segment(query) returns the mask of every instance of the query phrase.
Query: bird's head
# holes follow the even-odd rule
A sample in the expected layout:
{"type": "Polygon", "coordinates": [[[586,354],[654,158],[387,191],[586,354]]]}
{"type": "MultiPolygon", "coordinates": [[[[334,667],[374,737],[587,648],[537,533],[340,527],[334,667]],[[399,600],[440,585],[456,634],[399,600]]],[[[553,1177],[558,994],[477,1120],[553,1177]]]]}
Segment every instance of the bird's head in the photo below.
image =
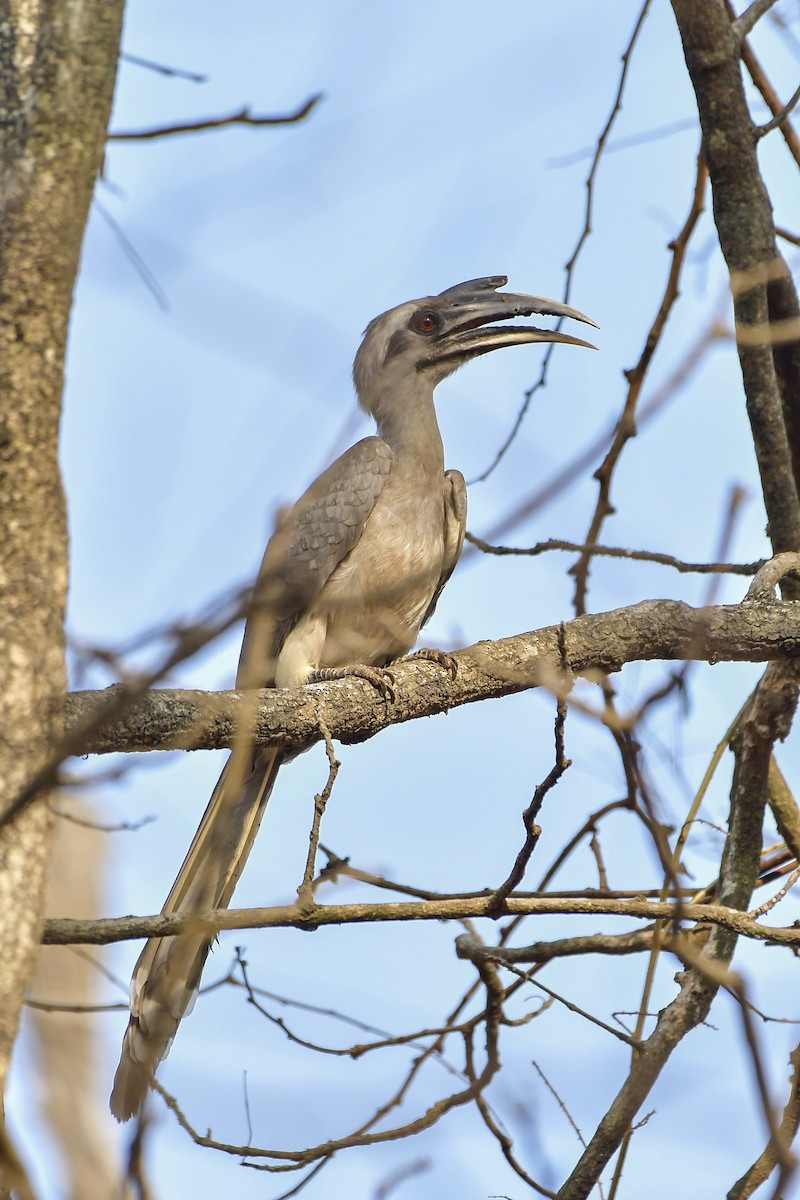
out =
{"type": "Polygon", "coordinates": [[[414,378],[432,388],[466,362],[490,351],[509,346],[535,342],[554,342],[593,348],[590,343],[565,333],[523,325],[493,325],[498,321],[536,314],[572,318],[596,327],[595,322],[575,308],[557,301],[530,295],[498,292],[507,282],[505,275],[466,281],[436,295],[404,303],[375,318],[368,326],[354,363],[353,377],[360,404],[372,413],[381,394],[414,378]]]}

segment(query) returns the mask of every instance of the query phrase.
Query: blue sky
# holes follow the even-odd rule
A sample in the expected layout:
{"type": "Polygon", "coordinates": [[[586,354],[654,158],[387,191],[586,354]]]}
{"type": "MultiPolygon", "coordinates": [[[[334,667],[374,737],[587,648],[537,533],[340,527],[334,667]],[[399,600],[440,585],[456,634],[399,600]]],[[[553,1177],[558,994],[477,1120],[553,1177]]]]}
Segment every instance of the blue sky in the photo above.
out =
{"type": "MultiPolygon", "coordinates": [[[[356,409],[349,372],[362,327],[389,306],[483,274],[507,273],[512,289],[560,297],[566,264],[583,225],[588,156],[610,109],[638,4],[412,3],[163,4],[134,0],[127,10],[125,50],[209,77],[199,85],[122,63],[112,129],[140,128],[237,110],[288,113],[317,91],[325,96],[305,123],[280,129],[240,129],[110,147],[86,236],[70,341],[62,452],[73,537],[70,632],[78,642],[116,646],[142,630],[190,616],[253,574],[278,505],[295,498],[332,456],[371,428],[356,409]],[[160,305],[132,265],[110,216],[157,282],[160,305]]],[[[486,482],[471,486],[469,528],[481,535],[611,424],[624,399],[622,370],[636,362],[668,274],[667,245],[688,214],[698,142],[694,104],[669,6],[658,4],[644,25],[613,139],[679,130],[609,154],[597,174],[592,230],[573,277],[572,301],[599,322],[598,354],[561,347],[513,447],[486,482]]],[[[464,891],[500,882],[521,843],[521,812],[552,760],[552,700],[530,694],[394,729],[364,746],[345,749],[322,840],[358,865],[422,887],[464,891]]],[[[747,561],[765,554],[764,517],[734,351],[720,340],[668,406],[625,451],[603,540],[698,559],[712,557],[731,485],[749,491],[730,556],[747,561]]],[[[293,1146],[341,1133],[371,1113],[409,1064],[403,1051],[353,1062],[301,1053],[229,991],[199,1001],[161,1074],[198,1125],[232,1141],[245,1140],[241,1072],[246,1069],[257,1142],[293,1146]]],[[[271,991],[339,1009],[396,1033],[439,1022],[472,978],[454,954],[452,927],[398,927],[223,937],[206,976],[224,975],[236,944],[245,941],[254,979],[271,991]]],[[[764,1138],[734,1004],[722,998],[713,1021],[681,1047],[647,1105],[659,1112],[638,1135],[626,1168],[626,1195],[671,1198],[675,1143],[696,1196],[721,1194],[760,1150],[764,1138]]],[[[625,1070],[624,1049],[563,1011],[554,1010],[504,1039],[505,1074],[489,1095],[534,1176],[552,1187],[577,1158],[577,1140],[529,1063],[539,1061],[588,1137],[625,1070]]],[[[109,837],[108,913],[158,911],[224,760],[221,754],[163,755],[92,791],[103,821],[158,815],[157,823],[109,837]]],[[[557,622],[572,615],[568,557],[468,559],[453,578],[423,641],[458,646],[557,622]]],[[[370,1195],[385,1177],[422,1155],[432,1166],[404,1187],[420,1198],[522,1193],[474,1112],[461,1110],[421,1141],[341,1156],[306,1193],[370,1195]]],[[[666,821],[679,821],[718,741],[758,676],[757,668],[720,666],[693,672],[690,720],[669,704],[653,718],[648,764],[666,821]]],[[[539,347],[490,354],[443,385],[436,395],[448,463],[474,478],[492,461],[542,363],[539,347]]],[[[245,905],[289,901],[301,875],[312,798],[326,780],[320,747],[283,772],[235,902],[245,905]]],[[[577,713],[568,721],[567,750],[576,763],[545,808],[531,885],[589,811],[621,794],[621,768],[610,737],[577,713]]],[[[645,403],[674,371],[714,314],[729,322],[725,274],[707,212],[694,239],[676,307],[643,394],[645,403]]],[[[160,1109],[149,1160],[156,1194],[272,1196],[285,1186],[193,1145],[160,1109]]],[[[701,603],[706,583],[653,566],[602,560],[593,567],[589,605],[596,611],[663,595],[701,603]]],[[[645,964],[591,962],[564,963],[545,980],[603,1017],[636,1007],[645,964]]],[[[590,474],[504,537],[512,544],[585,536],[597,491],[590,474]]],[[[610,820],[602,842],[613,886],[644,886],[658,877],[651,850],[626,821],[610,820]]],[[[798,175],[774,133],[761,146],[779,224],[791,226],[800,208],[798,175]]],[[[187,686],[229,687],[239,648],[232,634],[175,674],[187,686]]],[[[758,1003],[800,1017],[781,991],[783,958],[744,951],[758,1003]]],[[[45,1197],[59,1197],[20,1077],[13,1112],[45,1197]]],[[[797,60],[764,21],[755,43],[785,96],[796,86],[797,60]]],[[[629,667],[618,681],[621,707],[633,706],[666,676],[659,664],[629,667]]],[[[792,1027],[764,1030],[768,1066],[779,1098],[792,1027]]],[[[705,827],[690,851],[695,879],[713,878],[719,836],[705,827]]],[[[110,1082],[124,1017],[99,1018],[105,1078],[110,1082]]],[[[426,1076],[401,1113],[420,1111],[450,1084],[443,1070],[426,1076]]],[[[554,918],[528,928],[527,940],[594,928],[594,923],[554,918]]],[[[597,878],[587,850],[563,873],[563,887],[591,887],[597,878]]],[[[729,766],[723,763],[704,815],[724,823],[729,766]]],[[[674,963],[663,963],[654,1007],[672,996],[674,963]]],[[[137,950],[126,945],[107,956],[126,978],[137,950]]],[[[790,782],[799,765],[791,742],[780,758],[790,782]]],[[[350,1037],[327,1024],[313,1029],[326,1042],[350,1037]]],[[[745,586],[725,581],[720,598],[735,603],[745,586]]],[[[363,895],[352,883],[335,893],[342,901],[363,895]]]]}

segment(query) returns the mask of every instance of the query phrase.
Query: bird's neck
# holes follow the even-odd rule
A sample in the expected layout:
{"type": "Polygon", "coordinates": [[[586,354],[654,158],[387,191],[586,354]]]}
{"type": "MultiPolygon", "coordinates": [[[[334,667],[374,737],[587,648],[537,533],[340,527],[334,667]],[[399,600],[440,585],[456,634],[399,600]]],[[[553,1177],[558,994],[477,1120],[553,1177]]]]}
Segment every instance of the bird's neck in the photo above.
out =
{"type": "Polygon", "coordinates": [[[396,463],[411,466],[416,462],[421,470],[443,471],[444,463],[443,445],[434,406],[432,388],[410,390],[405,388],[399,392],[393,389],[386,389],[379,397],[372,410],[376,418],[378,435],[391,447],[396,463]]]}

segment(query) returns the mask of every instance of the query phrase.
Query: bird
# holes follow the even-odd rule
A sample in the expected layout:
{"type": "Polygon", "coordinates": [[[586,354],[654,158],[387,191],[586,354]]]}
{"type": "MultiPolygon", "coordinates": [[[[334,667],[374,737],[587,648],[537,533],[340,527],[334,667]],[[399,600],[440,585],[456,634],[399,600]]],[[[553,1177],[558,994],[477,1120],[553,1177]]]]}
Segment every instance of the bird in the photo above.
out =
{"type": "MultiPolygon", "coordinates": [[[[499,291],[509,281],[502,275],[462,282],[440,293],[398,305],[369,322],[354,361],[353,380],[359,405],[376,422],[377,432],[355,443],[331,464],[280,519],[265,551],[248,612],[236,681],[236,689],[288,688],[355,674],[387,692],[385,667],[410,652],[459,559],[466,529],[467,484],[459,470],[445,470],[443,444],[434,406],[434,388],[463,364],[497,349],[528,343],[561,343],[592,348],[591,344],[564,332],[527,325],[494,324],[522,316],[547,315],[597,325],[569,304],[536,296],[499,291]]],[[[244,720],[162,913],[190,913],[228,906],[256,835],[279,769],[289,758],[281,748],[252,746],[244,720]]],[[[183,1017],[191,1011],[213,938],[203,929],[146,941],[131,979],[130,1014],[110,1101],[111,1113],[122,1122],[138,1114],[183,1017]]]]}

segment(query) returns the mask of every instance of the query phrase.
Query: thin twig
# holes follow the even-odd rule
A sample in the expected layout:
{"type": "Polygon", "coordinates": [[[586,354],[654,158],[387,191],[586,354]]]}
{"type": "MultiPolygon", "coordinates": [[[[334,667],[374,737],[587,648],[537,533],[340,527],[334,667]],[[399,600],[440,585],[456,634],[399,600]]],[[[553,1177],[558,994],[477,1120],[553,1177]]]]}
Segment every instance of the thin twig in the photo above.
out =
{"type": "Polygon", "coordinates": [[[127,142],[149,140],[175,135],[208,131],[238,125],[253,127],[262,127],[281,126],[300,122],[306,118],[323,97],[323,92],[313,95],[292,113],[274,116],[253,114],[248,105],[227,115],[201,118],[194,121],[177,123],[139,130],[113,131],[108,134],[108,141],[127,142]]]}
{"type": "Polygon", "coordinates": [[[775,235],[794,245],[800,247],[800,236],[782,227],[776,226],[775,229],[775,235]]]}
{"type": "MultiPolygon", "coordinates": [[[[774,117],[783,111],[784,106],[763,69],[748,40],[743,38],[740,47],[741,58],[753,82],[774,117]]],[[[800,167],[800,138],[790,122],[785,120],[780,127],[782,136],[790,152],[800,167]]],[[[726,10],[734,26],[737,18],[731,0],[725,0],[726,10]]]]}
{"type": "Polygon", "coordinates": [[[375,1189],[373,1193],[373,1200],[384,1200],[398,1187],[409,1179],[429,1171],[434,1166],[430,1159],[420,1158],[399,1167],[388,1175],[375,1189]]]}
{"type": "MultiPolygon", "coordinates": [[[[636,433],[635,414],[642,386],[672,309],[678,298],[680,278],[689,242],[704,209],[705,192],[708,173],[704,158],[701,152],[697,159],[696,172],[690,209],[682,228],[669,247],[672,257],[667,280],[657,314],[652,323],[636,366],[625,372],[628,383],[628,389],[613,441],[602,463],[594,474],[599,486],[597,501],[585,541],[589,545],[597,544],[603,523],[613,511],[610,497],[613,475],[625,445],[636,433]]],[[[574,609],[577,615],[585,613],[591,554],[584,551],[570,570],[575,579],[574,609]]]]}
{"type": "Polygon", "coordinates": [[[756,137],[761,138],[776,128],[784,124],[791,112],[800,100],[800,87],[799,85],[790,99],[776,115],[771,120],[760,126],[756,130],[756,137]]]}
{"type": "MultiPolygon", "coordinates": [[[[584,475],[585,471],[596,464],[598,457],[606,452],[616,433],[616,421],[581,451],[552,477],[530,494],[517,503],[515,507],[495,521],[486,532],[486,537],[491,541],[504,535],[523,521],[542,509],[584,475]]],[[[730,329],[724,324],[719,315],[715,314],[692,342],[679,364],[642,407],[637,416],[637,428],[641,431],[673,400],[679,395],[681,389],[712,347],[732,337],[730,329]]],[[[468,546],[462,555],[462,563],[476,553],[474,548],[468,546]]]]}
{"type": "MultiPolygon", "coordinates": [[[[595,1025],[630,1047],[635,1047],[639,1044],[635,1038],[614,1028],[541,982],[541,978],[536,978],[534,986],[544,991],[547,995],[572,1012],[595,1025]]],[[[502,964],[510,971],[526,981],[530,980],[530,973],[521,971],[508,963],[502,964]]]]}
{"type": "Polygon", "coordinates": [[[321,822],[341,764],[336,757],[330,732],[320,711],[319,718],[319,725],[325,744],[329,768],[327,780],[322,792],[314,795],[314,814],[309,839],[309,846],[303,878],[297,890],[299,906],[312,908],[314,904],[314,871],[319,841],[321,822]]]}
{"type": "Polygon", "coordinates": [[[558,1104],[576,1135],[581,1145],[586,1149],[586,1143],[582,1133],[579,1127],[553,1085],[537,1062],[533,1060],[532,1065],[547,1088],[558,1104]]]}
{"type": "Polygon", "coordinates": [[[800,866],[798,866],[791,873],[782,887],[776,894],[760,905],[755,909],[751,911],[750,915],[756,919],[768,912],[788,893],[800,877],[800,866]]]}
{"type": "Polygon", "coordinates": [[[476,1106],[487,1128],[497,1141],[504,1157],[511,1168],[529,1187],[539,1195],[553,1200],[555,1193],[537,1182],[522,1166],[515,1154],[512,1138],[500,1128],[491,1111],[484,1095],[478,1094],[475,1099],[476,1106]]]}
{"type": "Polygon", "coordinates": [[[752,2],[733,23],[733,30],[735,36],[740,43],[746,37],[757,22],[776,2],[776,0],[752,0],[752,2]]]}
{"type": "Polygon", "coordinates": [[[208,81],[209,76],[179,68],[171,67],[140,56],[135,55],[124,51],[120,56],[123,61],[152,71],[168,77],[173,77],[196,83],[204,83],[208,81]]]}
{"type": "Polygon", "coordinates": [[[709,562],[688,562],[666,553],[637,550],[621,547],[612,547],[599,544],[588,544],[553,538],[538,542],[533,547],[511,547],[494,545],[467,531],[464,538],[483,553],[500,556],[527,556],[534,557],[550,551],[560,551],[586,553],[592,556],[618,558],[631,561],[648,562],[671,567],[680,573],[715,574],[728,574],[742,576],[754,575],[767,560],[762,559],[747,563],[709,562]]]}
{"type": "Polygon", "coordinates": [[[562,700],[558,700],[555,722],[555,762],[547,776],[535,789],[533,797],[522,818],[526,833],[525,840],[517,856],[511,871],[505,881],[496,889],[489,901],[489,914],[495,916],[503,912],[506,899],[523,879],[541,832],[536,820],[546,796],[557,784],[562,776],[571,764],[564,751],[564,731],[567,713],[567,704],[562,700]]]}
{"type": "MultiPolygon", "coordinates": [[[[678,133],[697,129],[697,120],[695,116],[674,121],[662,126],[610,140],[606,143],[605,152],[606,157],[611,154],[673,136],[678,133]]],[[[596,151],[596,146],[589,146],[563,155],[550,158],[547,162],[547,166],[553,169],[566,168],[586,159],[593,157],[596,151]]]]}
{"type": "MultiPolygon", "coordinates": [[[[736,936],[732,931],[713,930],[700,951],[702,966],[693,965],[679,976],[680,992],[659,1014],[654,1030],[635,1057],[627,1078],[607,1109],[585,1151],[559,1193],[560,1200],[576,1200],[587,1196],[592,1184],[624,1142],[628,1142],[633,1121],[674,1050],[691,1030],[706,1019],[736,945],[736,936]]],[[[774,740],[785,736],[796,707],[800,673],[796,664],[769,665],[755,693],[753,703],[741,727],[735,748],[736,762],[732,786],[730,833],[721,870],[720,898],[738,910],[745,908],[757,876],[768,763],[774,740]]],[[[614,1180],[620,1180],[622,1156],[620,1152],[614,1180]]]]}
{"type": "MultiPolygon", "coordinates": [[[[777,1149],[771,1139],[764,1150],[747,1171],[740,1177],[727,1194],[727,1200],[746,1200],[769,1177],[778,1161],[777,1149]]],[[[796,1134],[800,1120],[800,1044],[791,1053],[789,1059],[792,1068],[790,1080],[789,1095],[784,1108],[779,1127],[780,1139],[784,1145],[790,1146],[796,1134]]],[[[786,1180],[780,1180],[775,1194],[782,1194],[782,1185],[786,1180]]]]}
{"type": "Polygon", "coordinates": [[[166,293],[142,257],[135,248],[120,225],[105,206],[95,196],[92,203],[93,207],[113,231],[123,251],[162,312],[169,312],[169,301],[166,293]]]}
{"type": "MultiPolygon", "coordinates": [[[[565,284],[562,296],[564,302],[569,303],[575,269],[584,245],[591,233],[595,182],[598,168],[616,118],[622,107],[622,100],[634,48],[652,0],[644,0],[628,43],[621,57],[622,67],[615,96],[610,113],[596,143],[591,165],[585,181],[586,199],[584,214],[584,224],[568,261],[565,265],[565,284]]],[[[513,442],[527,414],[534,395],[546,385],[547,374],[555,343],[549,343],[545,351],[539,377],[531,388],[527,389],[511,430],[488,467],[470,482],[475,483],[485,481],[496,468],[513,442]]],[[[561,318],[554,328],[559,329],[562,323],[561,318]]]]}

